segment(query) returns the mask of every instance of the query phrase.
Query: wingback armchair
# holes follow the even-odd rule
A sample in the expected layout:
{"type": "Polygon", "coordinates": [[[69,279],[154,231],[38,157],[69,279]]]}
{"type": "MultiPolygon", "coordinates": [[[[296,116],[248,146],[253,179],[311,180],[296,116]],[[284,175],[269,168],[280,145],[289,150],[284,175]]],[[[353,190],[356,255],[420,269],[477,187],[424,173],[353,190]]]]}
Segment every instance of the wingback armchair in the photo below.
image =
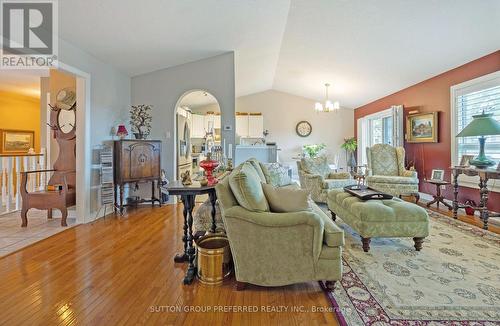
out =
{"type": "Polygon", "coordinates": [[[418,190],[419,182],[416,171],[412,170],[406,170],[404,165],[405,157],[405,151],[403,147],[396,147],[386,144],[377,144],[367,148],[367,159],[368,167],[366,181],[368,186],[377,190],[388,193],[394,196],[398,196],[406,194],[418,194],[418,190]]]}
{"type": "Polygon", "coordinates": [[[308,190],[311,194],[311,198],[316,202],[323,203],[327,203],[327,194],[328,190],[336,188],[342,188],[346,186],[355,184],[356,182],[348,172],[338,172],[331,170],[328,164],[326,156],[321,156],[314,158],[303,158],[299,161],[297,161],[297,166],[301,187],[308,190]]]}
{"type": "MultiPolygon", "coordinates": [[[[282,213],[278,213],[267,211],[252,211],[241,206],[231,188],[229,176],[217,183],[216,190],[219,204],[233,258],[238,291],[244,289],[246,283],[264,286],[279,286],[303,282],[322,280],[327,281],[326,286],[330,288],[342,277],[342,265],[341,260],[344,237],[343,231],[313,202],[310,210],[282,213]]],[[[231,173],[238,173],[238,167],[231,173]]],[[[298,187],[296,184],[288,187],[298,187]]]]}

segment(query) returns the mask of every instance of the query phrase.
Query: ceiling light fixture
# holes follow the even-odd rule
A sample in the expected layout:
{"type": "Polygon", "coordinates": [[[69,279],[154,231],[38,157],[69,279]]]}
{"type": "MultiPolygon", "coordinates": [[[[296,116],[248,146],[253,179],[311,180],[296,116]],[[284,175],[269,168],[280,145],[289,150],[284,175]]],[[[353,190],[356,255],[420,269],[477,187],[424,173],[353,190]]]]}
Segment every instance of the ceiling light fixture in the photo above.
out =
{"type": "Polygon", "coordinates": [[[340,105],[338,101],[333,102],[329,100],[328,87],[331,85],[328,83],[325,84],[326,92],[325,100],[324,104],[317,102],[315,104],[315,111],[318,112],[328,112],[337,111],[340,109],[340,105]]]}

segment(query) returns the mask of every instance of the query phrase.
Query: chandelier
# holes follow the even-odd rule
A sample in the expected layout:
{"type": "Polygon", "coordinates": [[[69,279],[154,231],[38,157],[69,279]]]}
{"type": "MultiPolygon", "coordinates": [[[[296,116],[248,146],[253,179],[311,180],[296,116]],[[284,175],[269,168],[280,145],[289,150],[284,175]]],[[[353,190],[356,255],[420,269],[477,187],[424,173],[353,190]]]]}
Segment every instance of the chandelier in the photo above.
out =
{"type": "Polygon", "coordinates": [[[340,105],[338,101],[333,102],[329,100],[328,87],[329,89],[330,84],[327,83],[325,84],[326,92],[325,100],[324,104],[317,102],[315,104],[315,111],[318,112],[329,112],[336,111],[340,109],[340,105]]]}

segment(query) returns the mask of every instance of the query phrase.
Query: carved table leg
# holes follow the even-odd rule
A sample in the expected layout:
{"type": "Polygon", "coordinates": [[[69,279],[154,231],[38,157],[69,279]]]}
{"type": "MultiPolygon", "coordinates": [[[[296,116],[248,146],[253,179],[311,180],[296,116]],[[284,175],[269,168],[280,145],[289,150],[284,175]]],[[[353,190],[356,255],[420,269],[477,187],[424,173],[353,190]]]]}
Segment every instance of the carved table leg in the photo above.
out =
{"type": "Polygon", "coordinates": [[[67,225],[67,218],[68,212],[66,207],[62,208],[60,210],[62,214],[61,226],[66,227],[67,225]]]}
{"type": "Polygon", "coordinates": [[[211,213],[212,221],[211,232],[214,233],[216,232],[216,194],[215,192],[211,192],[209,193],[209,197],[211,204],[211,213]]]}
{"type": "Polygon", "coordinates": [[[120,202],[119,207],[120,215],[123,215],[123,203],[124,189],[123,184],[120,184],[120,202]]]}
{"type": "Polygon", "coordinates": [[[48,219],[52,219],[53,217],[53,212],[52,208],[48,208],[50,209],[47,209],[47,217],[48,219]]]}
{"type": "Polygon", "coordinates": [[[156,198],[155,195],[155,182],[153,179],[151,182],[151,204],[154,208],[154,203],[156,198]]]}
{"type": "Polygon", "coordinates": [[[336,214],[332,211],[330,209],[330,211],[332,218],[333,221],[336,221],[336,214]]]}
{"type": "Polygon", "coordinates": [[[27,213],[29,209],[22,208],[21,213],[22,224],[21,227],[27,227],[28,224],[27,213]]]}
{"type": "Polygon", "coordinates": [[[369,252],[370,248],[371,237],[370,239],[369,237],[367,238],[361,237],[362,243],[362,245],[364,252],[369,252]]]}
{"type": "Polygon", "coordinates": [[[187,234],[188,230],[187,221],[187,214],[186,199],[184,199],[183,204],[183,215],[184,219],[183,230],[184,232],[182,240],[184,244],[184,252],[181,254],[177,254],[174,258],[174,262],[178,263],[182,263],[188,261],[187,248],[187,238],[188,238],[187,234]]]}
{"type": "Polygon", "coordinates": [[[489,212],[487,208],[488,199],[489,191],[487,188],[488,177],[486,175],[483,179],[481,177],[483,186],[480,190],[481,200],[481,205],[483,209],[481,211],[481,218],[483,222],[483,229],[488,230],[488,226],[489,212]]]}
{"type": "Polygon", "coordinates": [[[413,238],[414,242],[414,246],[416,250],[416,251],[420,251],[422,249],[422,245],[423,243],[424,237],[415,237],[413,238]]]}
{"type": "Polygon", "coordinates": [[[184,284],[191,284],[195,276],[196,272],[196,268],[194,264],[195,254],[195,249],[193,243],[193,239],[194,239],[192,231],[193,220],[193,216],[192,214],[195,203],[195,195],[186,195],[184,204],[187,210],[187,223],[188,227],[187,240],[187,254],[189,263],[188,268],[186,275],[184,279],[184,284]]]}
{"type": "Polygon", "coordinates": [[[456,219],[457,219],[458,204],[458,172],[453,171],[452,173],[453,177],[453,201],[452,206],[453,218],[456,219]]]}

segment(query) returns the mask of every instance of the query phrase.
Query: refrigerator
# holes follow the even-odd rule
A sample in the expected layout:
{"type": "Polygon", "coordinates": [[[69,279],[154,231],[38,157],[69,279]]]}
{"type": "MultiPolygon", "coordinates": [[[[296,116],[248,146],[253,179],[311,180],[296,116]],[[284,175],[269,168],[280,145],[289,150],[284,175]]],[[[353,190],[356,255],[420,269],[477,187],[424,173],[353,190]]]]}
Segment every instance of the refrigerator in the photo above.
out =
{"type": "Polygon", "coordinates": [[[183,108],[178,108],[177,113],[177,176],[179,180],[181,174],[186,171],[190,171],[192,176],[192,167],[191,144],[191,125],[192,127],[191,112],[183,108]]]}

